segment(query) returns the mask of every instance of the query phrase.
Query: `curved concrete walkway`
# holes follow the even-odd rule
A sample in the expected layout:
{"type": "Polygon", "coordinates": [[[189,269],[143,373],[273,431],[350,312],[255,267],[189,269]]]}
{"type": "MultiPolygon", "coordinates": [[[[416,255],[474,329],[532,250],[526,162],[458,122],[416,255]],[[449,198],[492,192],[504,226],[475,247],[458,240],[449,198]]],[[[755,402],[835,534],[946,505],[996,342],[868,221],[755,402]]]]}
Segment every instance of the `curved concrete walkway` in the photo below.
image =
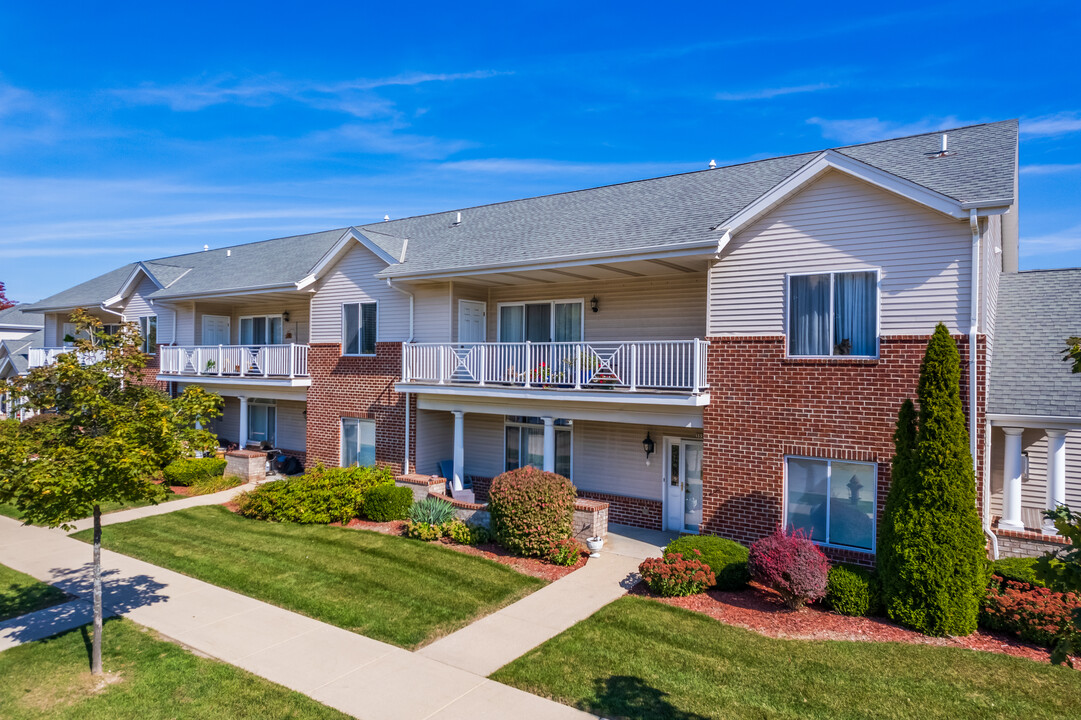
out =
{"type": "MultiPolygon", "coordinates": [[[[619,597],[641,558],[656,551],[665,536],[643,537],[637,539],[612,535],[608,551],[571,575],[415,653],[383,643],[132,558],[103,549],[106,610],[151,628],[192,649],[243,668],[359,718],[375,720],[455,720],[514,717],[519,720],[597,717],[486,679],[487,674],[619,597]]],[[[8,646],[45,637],[79,625],[91,593],[91,547],[55,531],[22,525],[0,516],[0,563],[61,588],[81,600],[65,604],[52,618],[24,616],[5,623],[4,644],[8,646]]],[[[113,514],[110,523],[221,501],[221,493],[113,514]]]]}

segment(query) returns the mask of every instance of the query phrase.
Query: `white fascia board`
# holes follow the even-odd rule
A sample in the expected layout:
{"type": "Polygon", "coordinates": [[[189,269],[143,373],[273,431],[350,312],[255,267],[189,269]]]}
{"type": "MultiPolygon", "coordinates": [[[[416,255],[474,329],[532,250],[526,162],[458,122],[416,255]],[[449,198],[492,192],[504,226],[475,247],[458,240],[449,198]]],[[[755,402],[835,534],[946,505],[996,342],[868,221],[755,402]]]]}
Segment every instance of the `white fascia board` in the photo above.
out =
{"type": "Polygon", "coordinates": [[[171,294],[158,297],[150,297],[155,302],[170,303],[185,300],[212,299],[238,296],[264,294],[270,292],[296,290],[296,283],[290,282],[244,288],[176,294],[171,294]]]}
{"type": "Polygon", "coordinates": [[[730,232],[735,233],[744,228],[831,169],[841,172],[956,219],[968,219],[968,213],[959,201],[910,181],[834,151],[828,150],[821,153],[762,196],[733,216],[724,225],[730,232]]]}
{"type": "Polygon", "coordinates": [[[598,263],[627,262],[643,260],[665,259],[704,255],[717,256],[728,242],[729,235],[718,231],[718,239],[703,242],[687,243],[663,247],[640,248],[614,253],[608,251],[521,262],[488,264],[408,273],[392,273],[385,271],[376,274],[377,277],[399,280],[414,280],[448,278],[470,275],[496,274],[506,272],[523,272],[589,265],[598,263]]]}
{"type": "Polygon", "coordinates": [[[684,407],[701,407],[709,404],[710,397],[708,392],[695,395],[690,393],[626,392],[618,390],[553,390],[537,388],[518,388],[495,386],[421,384],[398,382],[395,386],[396,391],[401,393],[408,392],[434,395],[469,396],[480,398],[497,398],[515,400],[530,400],[577,403],[581,402],[684,407]]]}
{"type": "MultiPolygon", "coordinates": [[[[307,388],[311,386],[311,378],[275,378],[247,377],[241,381],[234,377],[195,376],[185,375],[157,374],[156,380],[164,382],[176,382],[183,385],[193,385],[221,387],[231,387],[241,394],[250,395],[254,394],[259,397],[271,397],[263,394],[264,390],[270,388],[286,389],[293,388],[301,389],[305,393],[307,388]]],[[[277,399],[296,399],[295,392],[287,397],[277,399]]],[[[225,390],[215,390],[221,393],[225,390]]]]}
{"type": "Polygon", "coordinates": [[[344,253],[354,241],[359,243],[389,265],[395,264],[399,261],[351,226],[341,237],[329,251],[318,261],[305,278],[295,284],[298,290],[316,281],[326,270],[337,262],[340,255],[344,253]]]}
{"type": "Polygon", "coordinates": [[[1016,427],[1046,429],[1081,429],[1081,417],[1061,416],[1017,415],[988,413],[987,418],[991,425],[997,427],[1016,427]]]}

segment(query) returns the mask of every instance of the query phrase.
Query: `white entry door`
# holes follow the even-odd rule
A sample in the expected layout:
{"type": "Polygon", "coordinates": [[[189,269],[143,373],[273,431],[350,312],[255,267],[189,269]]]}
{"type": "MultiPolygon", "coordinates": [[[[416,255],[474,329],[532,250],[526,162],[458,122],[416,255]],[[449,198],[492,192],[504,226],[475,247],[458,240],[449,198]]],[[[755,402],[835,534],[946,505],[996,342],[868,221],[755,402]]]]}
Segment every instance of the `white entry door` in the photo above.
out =
{"type": "Polygon", "coordinates": [[[703,488],[702,475],[702,441],[670,438],[665,439],[665,463],[664,480],[665,484],[664,507],[665,530],[698,534],[702,519],[703,488]]]}
{"type": "Polygon", "coordinates": [[[230,318],[227,316],[204,315],[202,319],[202,345],[230,345],[230,318]]]}
{"type": "Polygon", "coordinates": [[[459,321],[458,332],[460,344],[482,343],[486,341],[486,304],[483,302],[459,300],[459,321]]]}

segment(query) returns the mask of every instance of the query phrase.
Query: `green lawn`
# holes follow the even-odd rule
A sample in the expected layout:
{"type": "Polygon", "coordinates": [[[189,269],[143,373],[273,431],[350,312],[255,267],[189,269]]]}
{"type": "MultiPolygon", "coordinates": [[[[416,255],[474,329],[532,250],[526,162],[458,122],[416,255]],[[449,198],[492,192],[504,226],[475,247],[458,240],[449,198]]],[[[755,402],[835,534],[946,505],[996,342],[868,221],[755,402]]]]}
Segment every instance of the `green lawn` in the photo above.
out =
{"type": "MultiPolygon", "coordinates": [[[[104,527],[103,546],[370,637],[411,649],[452,631],[539,588],[545,583],[497,563],[411,539],[337,527],[270,523],[242,518],[217,505],[184,510],[104,527]]],[[[90,530],[73,536],[89,542],[90,530]]]]}
{"type": "Polygon", "coordinates": [[[250,718],[254,720],[289,719],[344,720],[348,717],[311,699],[225,663],[196,656],[174,644],[157,639],[151,632],[125,620],[107,620],[104,629],[103,662],[108,682],[101,685],[89,674],[89,626],[0,653],[0,716],[8,720],[203,720],[250,718]]]}
{"type": "Polygon", "coordinates": [[[32,577],[0,564],[0,622],[15,617],[63,602],[67,597],[64,592],[47,584],[39,582],[32,577]]]}
{"type": "Polygon", "coordinates": [[[1081,672],[1001,655],[960,649],[895,643],[778,640],[724,624],[702,615],[638,597],[624,597],[496,672],[491,678],[611,718],[694,720],[702,718],[975,718],[1076,718],[1081,707],[1081,672]]]}

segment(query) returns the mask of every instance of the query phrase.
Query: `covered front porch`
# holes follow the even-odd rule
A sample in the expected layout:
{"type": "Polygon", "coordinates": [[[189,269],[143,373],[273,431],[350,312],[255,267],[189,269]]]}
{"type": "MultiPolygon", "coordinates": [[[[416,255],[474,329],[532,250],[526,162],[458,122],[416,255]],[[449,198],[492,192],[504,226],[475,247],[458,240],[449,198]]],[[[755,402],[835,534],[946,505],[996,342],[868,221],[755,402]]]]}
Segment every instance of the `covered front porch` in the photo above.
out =
{"type": "Polygon", "coordinates": [[[486,501],[490,479],[510,469],[530,465],[569,477],[581,498],[608,503],[609,522],[656,530],[698,532],[703,510],[701,407],[696,405],[675,406],[590,402],[547,402],[542,399],[477,397],[465,398],[457,395],[417,394],[415,473],[446,478],[450,490],[471,489],[478,503],[486,501]]]}

